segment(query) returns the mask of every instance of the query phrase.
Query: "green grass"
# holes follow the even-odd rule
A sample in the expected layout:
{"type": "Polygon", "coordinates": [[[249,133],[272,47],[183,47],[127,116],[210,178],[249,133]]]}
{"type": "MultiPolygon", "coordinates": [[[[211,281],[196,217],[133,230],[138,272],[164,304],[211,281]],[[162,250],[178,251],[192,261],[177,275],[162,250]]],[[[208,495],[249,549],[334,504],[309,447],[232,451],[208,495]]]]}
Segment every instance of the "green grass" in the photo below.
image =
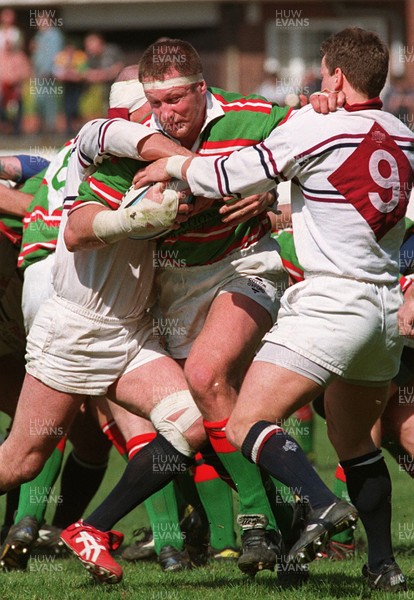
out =
{"type": "MultiPolygon", "coordinates": [[[[163,574],[156,563],[144,562],[133,565],[121,561],[124,568],[124,581],[116,586],[95,585],[80,563],[73,558],[50,561],[33,558],[29,563],[29,570],[24,573],[0,573],[0,600],[209,600],[269,599],[284,600],[358,599],[371,597],[363,585],[360,573],[366,556],[362,553],[351,561],[336,563],[325,561],[314,562],[310,567],[311,575],[309,583],[299,590],[289,590],[278,587],[276,575],[268,571],[259,574],[253,582],[241,574],[235,564],[214,564],[188,572],[172,574],[163,574]]],[[[407,576],[409,588],[414,590],[414,577],[413,558],[414,521],[412,495],[413,483],[405,473],[401,472],[395,462],[386,455],[394,484],[393,501],[393,532],[396,555],[400,565],[407,576]]],[[[316,442],[318,470],[328,484],[332,484],[336,461],[335,454],[326,439],[323,422],[317,417],[317,429],[316,442]]],[[[99,494],[88,510],[94,508],[117,480],[124,467],[123,461],[113,453],[111,464],[99,494]]],[[[139,508],[125,518],[115,527],[126,534],[126,542],[131,541],[132,530],[148,522],[144,510],[139,508]]],[[[414,599],[414,591],[401,594],[374,593],[372,597],[379,600],[389,598],[414,599]]],[[[360,525],[358,531],[359,539],[363,537],[360,525]]],[[[53,513],[54,506],[49,506],[48,514],[53,513]]]]}

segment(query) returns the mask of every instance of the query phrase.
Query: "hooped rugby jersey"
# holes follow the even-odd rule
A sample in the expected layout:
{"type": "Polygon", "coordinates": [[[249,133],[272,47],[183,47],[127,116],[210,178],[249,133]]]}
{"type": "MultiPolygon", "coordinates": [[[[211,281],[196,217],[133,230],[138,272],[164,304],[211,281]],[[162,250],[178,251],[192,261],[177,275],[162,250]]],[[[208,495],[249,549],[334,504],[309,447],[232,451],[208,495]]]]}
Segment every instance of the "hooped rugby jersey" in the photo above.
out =
{"type": "MultiPolygon", "coordinates": [[[[207,115],[204,125],[197,141],[191,150],[202,156],[227,156],[236,150],[253,145],[267,137],[273,129],[282,123],[291,109],[273,104],[260,96],[254,95],[245,96],[209,86],[207,96],[207,115]]],[[[159,243],[160,254],[171,259],[171,264],[193,266],[214,263],[230,253],[247,247],[254,243],[270,230],[270,223],[265,212],[237,226],[223,223],[222,217],[218,212],[223,203],[218,202],[209,208],[192,217],[177,230],[162,238],[159,243]]],[[[143,122],[157,129],[163,130],[160,124],[153,115],[143,122]]]]}
{"type": "Polygon", "coordinates": [[[55,251],[62,213],[67,167],[74,140],[70,140],[59,150],[50,163],[36,192],[32,201],[29,206],[23,219],[23,228],[21,248],[18,259],[18,267],[23,270],[36,262],[45,258],[51,253],[55,251]]]}
{"type": "MultiPolygon", "coordinates": [[[[22,218],[17,216],[3,213],[0,213],[0,232],[8,238],[16,247],[20,247],[23,229],[22,218]]],[[[29,178],[19,190],[20,191],[25,193],[34,195],[39,188],[42,182],[46,169],[42,169],[39,173],[29,178]]]]}

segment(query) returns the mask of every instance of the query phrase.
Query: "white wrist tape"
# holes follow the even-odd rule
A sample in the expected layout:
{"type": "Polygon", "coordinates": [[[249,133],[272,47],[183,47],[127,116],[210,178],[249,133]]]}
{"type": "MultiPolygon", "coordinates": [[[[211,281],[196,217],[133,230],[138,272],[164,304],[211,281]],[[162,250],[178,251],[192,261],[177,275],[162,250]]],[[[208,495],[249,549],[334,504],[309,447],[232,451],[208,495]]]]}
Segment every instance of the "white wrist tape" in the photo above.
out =
{"type": "Polygon", "coordinates": [[[184,178],[182,174],[182,167],[188,158],[189,157],[185,157],[178,155],[167,158],[166,168],[167,174],[173,177],[178,179],[183,180],[184,178]]]}
{"type": "Polygon", "coordinates": [[[92,224],[93,231],[96,237],[101,241],[107,244],[113,243],[127,237],[132,233],[143,233],[148,229],[161,227],[168,228],[173,225],[177,213],[179,201],[179,194],[174,190],[168,189],[163,191],[163,199],[162,203],[153,202],[149,199],[145,198],[136,205],[126,208],[120,208],[115,211],[101,211],[95,217],[92,224]]]}

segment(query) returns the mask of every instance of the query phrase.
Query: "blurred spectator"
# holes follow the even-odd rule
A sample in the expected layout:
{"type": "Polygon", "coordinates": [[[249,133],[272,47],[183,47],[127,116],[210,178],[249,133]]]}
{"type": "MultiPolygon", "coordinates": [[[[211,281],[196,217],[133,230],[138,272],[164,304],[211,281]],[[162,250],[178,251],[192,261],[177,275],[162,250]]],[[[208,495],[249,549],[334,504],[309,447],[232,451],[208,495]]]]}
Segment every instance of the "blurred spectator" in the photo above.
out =
{"type": "Polygon", "coordinates": [[[23,37],[22,33],[18,27],[16,27],[15,22],[16,15],[14,10],[10,8],[3,8],[0,13],[0,52],[5,50],[6,46],[16,49],[16,48],[23,49],[23,37]]]}
{"type": "Polygon", "coordinates": [[[414,103],[414,92],[409,84],[401,77],[393,79],[384,96],[384,108],[393,114],[408,126],[413,131],[414,103]]]}
{"type": "Polygon", "coordinates": [[[274,58],[268,58],[264,61],[263,70],[263,74],[262,81],[257,89],[255,93],[265,97],[268,101],[277,103],[281,106],[285,104],[285,99],[286,91],[284,88],[283,83],[278,74],[280,67],[278,60],[274,58]]]}
{"type": "Polygon", "coordinates": [[[100,116],[106,113],[107,107],[107,100],[109,96],[110,83],[114,80],[123,66],[123,56],[121,51],[116,45],[107,43],[102,35],[98,33],[90,33],[85,37],[84,46],[87,57],[87,69],[85,75],[85,81],[89,84],[81,102],[82,108],[82,116],[88,119],[100,116]]]}
{"type": "Polygon", "coordinates": [[[321,90],[321,80],[317,73],[316,73],[314,69],[309,69],[305,71],[302,81],[302,93],[309,97],[313,93],[321,90]]]}
{"type": "Polygon", "coordinates": [[[22,88],[23,82],[29,78],[31,73],[31,67],[29,59],[21,48],[8,41],[0,50],[0,124],[2,133],[11,134],[9,133],[19,134],[20,132],[22,113],[22,88]]]}
{"type": "Polygon", "coordinates": [[[54,75],[54,66],[56,55],[63,49],[63,34],[57,27],[53,27],[53,21],[46,11],[42,12],[38,10],[39,14],[36,18],[38,30],[32,41],[31,47],[34,72],[34,79],[31,80],[31,93],[36,94],[36,109],[40,118],[40,127],[41,131],[50,132],[54,132],[56,128],[56,119],[58,110],[59,102],[63,93],[63,86],[57,85],[57,81],[54,75]]]}
{"type": "Polygon", "coordinates": [[[282,106],[300,107],[300,102],[299,95],[303,94],[309,97],[314,92],[320,90],[321,81],[318,77],[313,69],[309,69],[302,75],[299,73],[295,74],[295,69],[283,77],[280,74],[280,65],[278,60],[274,58],[267,58],[264,63],[263,68],[263,75],[262,82],[256,90],[256,93],[263,96],[268,100],[282,106]]]}
{"type": "Polygon", "coordinates": [[[87,69],[87,56],[85,52],[77,48],[75,43],[68,43],[63,50],[56,55],[54,69],[54,73],[59,81],[63,83],[63,105],[66,122],[66,134],[70,136],[77,132],[80,127],[79,118],[79,107],[81,95],[84,88],[84,83],[85,73],[87,69]]]}

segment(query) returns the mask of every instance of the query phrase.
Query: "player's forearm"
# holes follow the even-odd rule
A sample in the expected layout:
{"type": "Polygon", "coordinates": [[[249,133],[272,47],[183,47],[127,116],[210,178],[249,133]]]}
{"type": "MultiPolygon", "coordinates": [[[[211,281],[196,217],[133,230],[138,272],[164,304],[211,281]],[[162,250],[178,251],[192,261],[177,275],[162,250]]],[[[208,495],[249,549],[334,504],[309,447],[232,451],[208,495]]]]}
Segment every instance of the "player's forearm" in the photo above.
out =
{"type": "Polygon", "coordinates": [[[107,245],[97,238],[93,229],[93,223],[96,215],[102,211],[109,210],[99,205],[89,205],[83,206],[73,211],[69,216],[65,228],[64,235],[64,239],[67,249],[72,252],[81,250],[96,249],[104,247],[107,245]]]}
{"type": "Polygon", "coordinates": [[[83,205],[76,209],[70,214],[65,228],[64,237],[65,243],[69,251],[96,249],[125,239],[132,236],[153,233],[155,228],[162,231],[173,226],[179,206],[180,195],[176,190],[166,189],[161,185],[155,185],[150,188],[145,196],[140,198],[139,203],[124,207],[120,207],[116,210],[110,210],[96,204],[83,205]]]}
{"type": "Polygon", "coordinates": [[[141,158],[146,161],[151,161],[176,155],[187,156],[191,157],[195,155],[189,150],[177,144],[162,134],[155,133],[147,136],[138,143],[138,151],[141,158]]]}
{"type": "Polygon", "coordinates": [[[5,156],[0,158],[0,179],[10,180],[16,182],[20,180],[22,173],[22,169],[21,164],[18,158],[14,156],[5,156]]]}
{"type": "Polygon", "coordinates": [[[194,195],[200,195],[210,198],[218,198],[229,196],[245,197],[256,194],[269,191],[275,187],[275,179],[270,178],[264,169],[259,157],[254,148],[247,148],[242,151],[232,153],[229,157],[211,158],[196,157],[191,162],[187,161],[182,167],[182,175],[188,182],[190,188],[194,195]]]}
{"type": "Polygon", "coordinates": [[[33,198],[33,195],[25,193],[15,189],[0,185],[0,212],[21,217],[25,215],[27,209],[33,198]]]}

